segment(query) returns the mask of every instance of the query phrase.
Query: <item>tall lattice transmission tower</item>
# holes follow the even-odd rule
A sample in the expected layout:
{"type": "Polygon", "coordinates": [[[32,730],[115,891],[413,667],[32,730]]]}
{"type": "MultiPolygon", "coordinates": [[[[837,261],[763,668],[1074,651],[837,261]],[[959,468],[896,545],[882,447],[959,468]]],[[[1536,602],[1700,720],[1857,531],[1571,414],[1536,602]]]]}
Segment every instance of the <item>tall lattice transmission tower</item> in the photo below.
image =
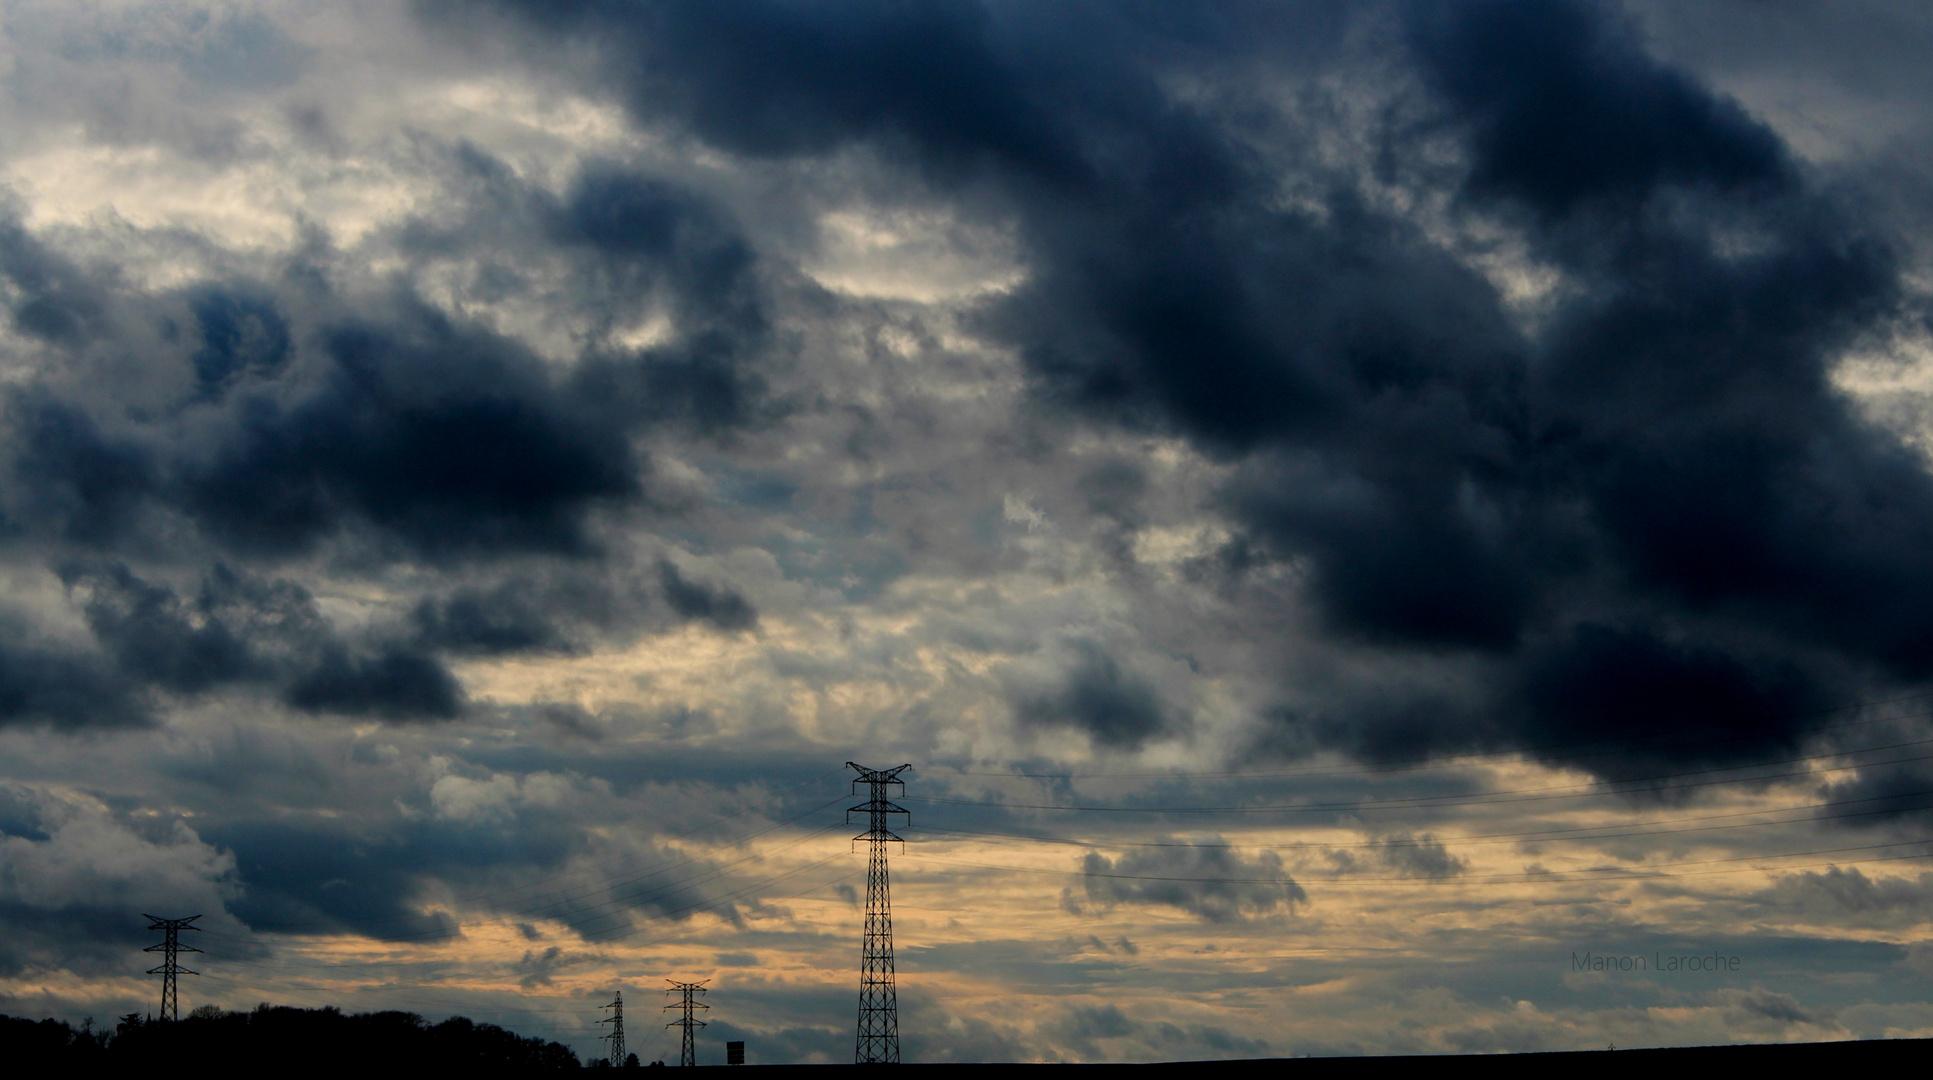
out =
{"type": "Polygon", "coordinates": [[[886,770],[873,770],[848,761],[847,766],[859,773],[853,782],[853,794],[860,794],[860,784],[866,785],[866,802],[847,809],[848,822],[854,813],[865,812],[869,829],[853,839],[869,841],[869,856],[855,1063],[899,1064],[900,1060],[887,844],[904,840],[889,830],[890,815],[905,815],[910,822],[910,813],[887,797],[893,788],[905,791],[900,775],[911,768],[910,763],[886,770]]]}
{"type": "Polygon", "coordinates": [[[182,952],[202,952],[198,948],[180,943],[178,935],[181,930],[201,930],[191,923],[203,916],[198,915],[180,919],[166,919],[143,913],[153,921],[148,929],[165,933],[163,942],[144,948],[144,952],[163,954],[163,963],[146,973],[161,975],[163,979],[160,1016],[163,1021],[178,1020],[178,974],[196,975],[200,973],[181,967],[177,955],[182,952]]]}
{"type": "Polygon", "coordinates": [[[679,982],[667,980],[673,984],[665,992],[682,995],[680,1001],[663,1007],[667,1010],[682,1009],[682,1016],[665,1026],[682,1028],[680,1066],[695,1066],[694,1028],[707,1026],[705,1021],[695,1019],[693,1009],[709,1009],[706,1004],[694,1001],[694,994],[704,994],[706,980],[695,982],[679,982]]]}
{"type": "Polygon", "coordinates": [[[612,1029],[604,1038],[609,1044],[608,1061],[614,1067],[623,1067],[627,1052],[623,1023],[623,1006],[621,990],[614,996],[614,1001],[601,1008],[613,1010],[612,1015],[599,1021],[600,1024],[612,1024],[612,1029]]]}

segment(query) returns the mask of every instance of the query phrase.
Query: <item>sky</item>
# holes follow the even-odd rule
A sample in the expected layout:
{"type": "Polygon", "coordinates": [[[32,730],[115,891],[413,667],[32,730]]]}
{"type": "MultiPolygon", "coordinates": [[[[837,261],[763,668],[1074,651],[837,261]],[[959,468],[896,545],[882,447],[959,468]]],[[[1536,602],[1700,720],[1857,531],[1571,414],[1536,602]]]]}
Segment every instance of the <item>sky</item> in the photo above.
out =
{"type": "Polygon", "coordinates": [[[709,980],[699,1060],[848,1061],[853,1048],[865,863],[846,765],[910,766],[891,864],[904,1059],[1098,1061],[1512,1051],[1933,1035],[1933,464],[1933,13],[1911,3],[1229,2],[454,0],[217,3],[5,0],[0,17],[0,1013],[99,1021],[156,1007],[147,916],[200,916],[182,1006],[280,1004],[468,1015],[600,1055],[601,1006],[624,993],[633,1051],[677,1060],[658,1013],[666,980],[709,980]]]}

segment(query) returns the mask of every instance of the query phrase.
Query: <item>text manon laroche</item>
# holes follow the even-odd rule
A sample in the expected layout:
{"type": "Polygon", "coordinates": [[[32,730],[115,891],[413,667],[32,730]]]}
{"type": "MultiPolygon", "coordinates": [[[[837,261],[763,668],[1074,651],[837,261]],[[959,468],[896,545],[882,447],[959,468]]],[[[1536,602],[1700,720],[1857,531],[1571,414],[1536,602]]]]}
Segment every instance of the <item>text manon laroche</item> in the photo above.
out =
{"type": "Polygon", "coordinates": [[[1714,973],[1740,971],[1741,959],[1738,955],[1708,954],[1667,954],[1655,953],[1651,956],[1602,954],[1587,951],[1581,955],[1575,952],[1571,953],[1572,971],[1608,972],[1613,971],[1705,972],[1714,973]]]}

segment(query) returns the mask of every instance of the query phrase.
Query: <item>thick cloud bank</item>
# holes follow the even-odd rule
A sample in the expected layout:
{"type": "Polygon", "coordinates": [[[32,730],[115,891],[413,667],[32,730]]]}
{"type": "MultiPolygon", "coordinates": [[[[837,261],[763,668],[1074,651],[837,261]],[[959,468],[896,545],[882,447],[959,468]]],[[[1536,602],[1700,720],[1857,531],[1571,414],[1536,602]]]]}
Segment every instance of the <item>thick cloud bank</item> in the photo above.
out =
{"type": "Polygon", "coordinates": [[[0,1003],[80,1014],[135,1007],[114,966],[147,903],[205,910],[238,1004],[355,992],[381,1008],[412,983],[464,998],[448,1010],[519,1021],[506,989],[607,1001],[618,972],[730,970],[754,1044],[842,1060],[826,1011],[856,898],[841,762],[914,763],[908,855],[907,1017],[930,1059],[1492,1049],[1933,1031],[1912,1000],[1860,1017],[1753,983],[1537,1009],[1587,995],[1535,950],[1740,948],[1774,971],[1827,955],[1835,987],[1914,970],[1923,884],[1878,864],[1915,859],[1933,650],[1933,223],[1922,15],[1876,3],[1841,21],[1797,5],[1493,2],[1050,4],[995,0],[421,0],[336,7],[242,0],[221,4],[13,4],[0,39],[0,910],[0,1003]],[[1136,978],[1190,1003],[1290,1001],[1322,1031],[1135,1005],[1136,978]],[[1014,985],[1043,988],[1039,1014],[1006,1021],[994,1004],[1014,985]],[[1448,990],[1417,958],[1467,960],[1448,990]]]}
{"type": "MultiPolygon", "coordinates": [[[[1390,730],[1365,709],[1327,718],[1281,714],[1367,754],[1412,753],[1425,746],[1531,746],[1697,725],[1724,739],[1718,758],[1795,745],[1818,707],[1868,685],[1926,678],[1933,481],[1895,434],[1869,424],[1830,380],[1846,351],[1919,315],[1897,243],[1738,103],[1650,56],[1633,21],[1604,5],[1413,4],[1359,11],[1357,26],[1316,8],[1064,8],[1051,15],[1003,5],[811,5],[747,2],[705,6],[640,4],[500,5],[539,31],[594,50],[636,117],[754,159],[786,163],[863,152],[941,193],[970,193],[1012,215],[1027,280],[980,310],[981,326],[1023,356],[1041,406],[1183,437],[1236,471],[1220,494],[1234,531],[1217,570],[1237,580],[1264,564],[1293,564],[1330,633],[1388,650],[1463,657],[1482,677],[1470,697],[1433,702],[1437,723],[1390,730]],[[1394,52],[1383,107],[1350,136],[1374,146],[1365,177],[1331,163],[1320,144],[1338,101],[1272,105],[1262,90],[1306,74],[1365,35],[1394,52]],[[1528,304],[1443,234],[1511,236],[1514,275],[1551,282],[1528,304]]],[[[1112,728],[1097,728],[1071,690],[1067,718],[1105,741],[1139,741],[1146,710],[1110,708],[1112,728]]]]}

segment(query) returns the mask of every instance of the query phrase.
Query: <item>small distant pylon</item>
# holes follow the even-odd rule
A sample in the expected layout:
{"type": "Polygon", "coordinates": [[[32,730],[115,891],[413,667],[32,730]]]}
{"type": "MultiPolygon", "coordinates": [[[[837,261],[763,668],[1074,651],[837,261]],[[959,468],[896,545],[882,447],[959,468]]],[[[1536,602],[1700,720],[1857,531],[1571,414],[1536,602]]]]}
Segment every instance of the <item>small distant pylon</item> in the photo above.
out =
{"type": "Polygon", "coordinates": [[[162,964],[150,970],[146,974],[159,974],[163,977],[160,1017],[164,1022],[178,1020],[178,974],[196,975],[200,973],[181,967],[178,962],[178,954],[182,952],[203,952],[197,948],[179,943],[178,933],[184,929],[200,931],[199,927],[191,925],[200,915],[179,919],[166,919],[143,913],[153,921],[148,930],[164,932],[164,941],[148,947],[142,951],[151,953],[160,952],[164,956],[162,964]]]}
{"type": "Polygon", "coordinates": [[[680,1066],[695,1066],[694,1028],[708,1026],[705,1021],[695,1019],[693,1009],[709,1009],[706,1004],[694,1001],[694,994],[704,994],[706,980],[695,982],[679,982],[667,979],[673,984],[665,992],[682,995],[679,1002],[663,1007],[667,1010],[682,1009],[682,1016],[665,1026],[682,1028],[680,1066]]]}
{"type": "Polygon", "coordinates": [[[616,994],[613,1002],[600,1008],[613,1010],[613,1015],[598,1022],[602,1024],[612,1024],[612,1030],[604,1038],[609,1044],[608,1061],[614,1067],[624,1066],[627,1053],[623,1023],[623,1007],[621,991],[616,994]]]}
{"type": "Polygon", "coordinates": [[[867,802],[849,808],[847,814],[866,812],[869,829],[853,839],[869,841],[866,907],[863,935],[861,993],[858,1017],[855,1063],[900,1064],[896,1001],[896,981],[886,844],[904,840],[889,830],[890,815],[911,815],[887,797],[892,787],[905,788],[899,775],[912,767],[908,764],[886,770],[872,770],[848,761],[847,766],[859,773],[852,783],[856,795],[860,784],[867,785],[867,802]]]}

